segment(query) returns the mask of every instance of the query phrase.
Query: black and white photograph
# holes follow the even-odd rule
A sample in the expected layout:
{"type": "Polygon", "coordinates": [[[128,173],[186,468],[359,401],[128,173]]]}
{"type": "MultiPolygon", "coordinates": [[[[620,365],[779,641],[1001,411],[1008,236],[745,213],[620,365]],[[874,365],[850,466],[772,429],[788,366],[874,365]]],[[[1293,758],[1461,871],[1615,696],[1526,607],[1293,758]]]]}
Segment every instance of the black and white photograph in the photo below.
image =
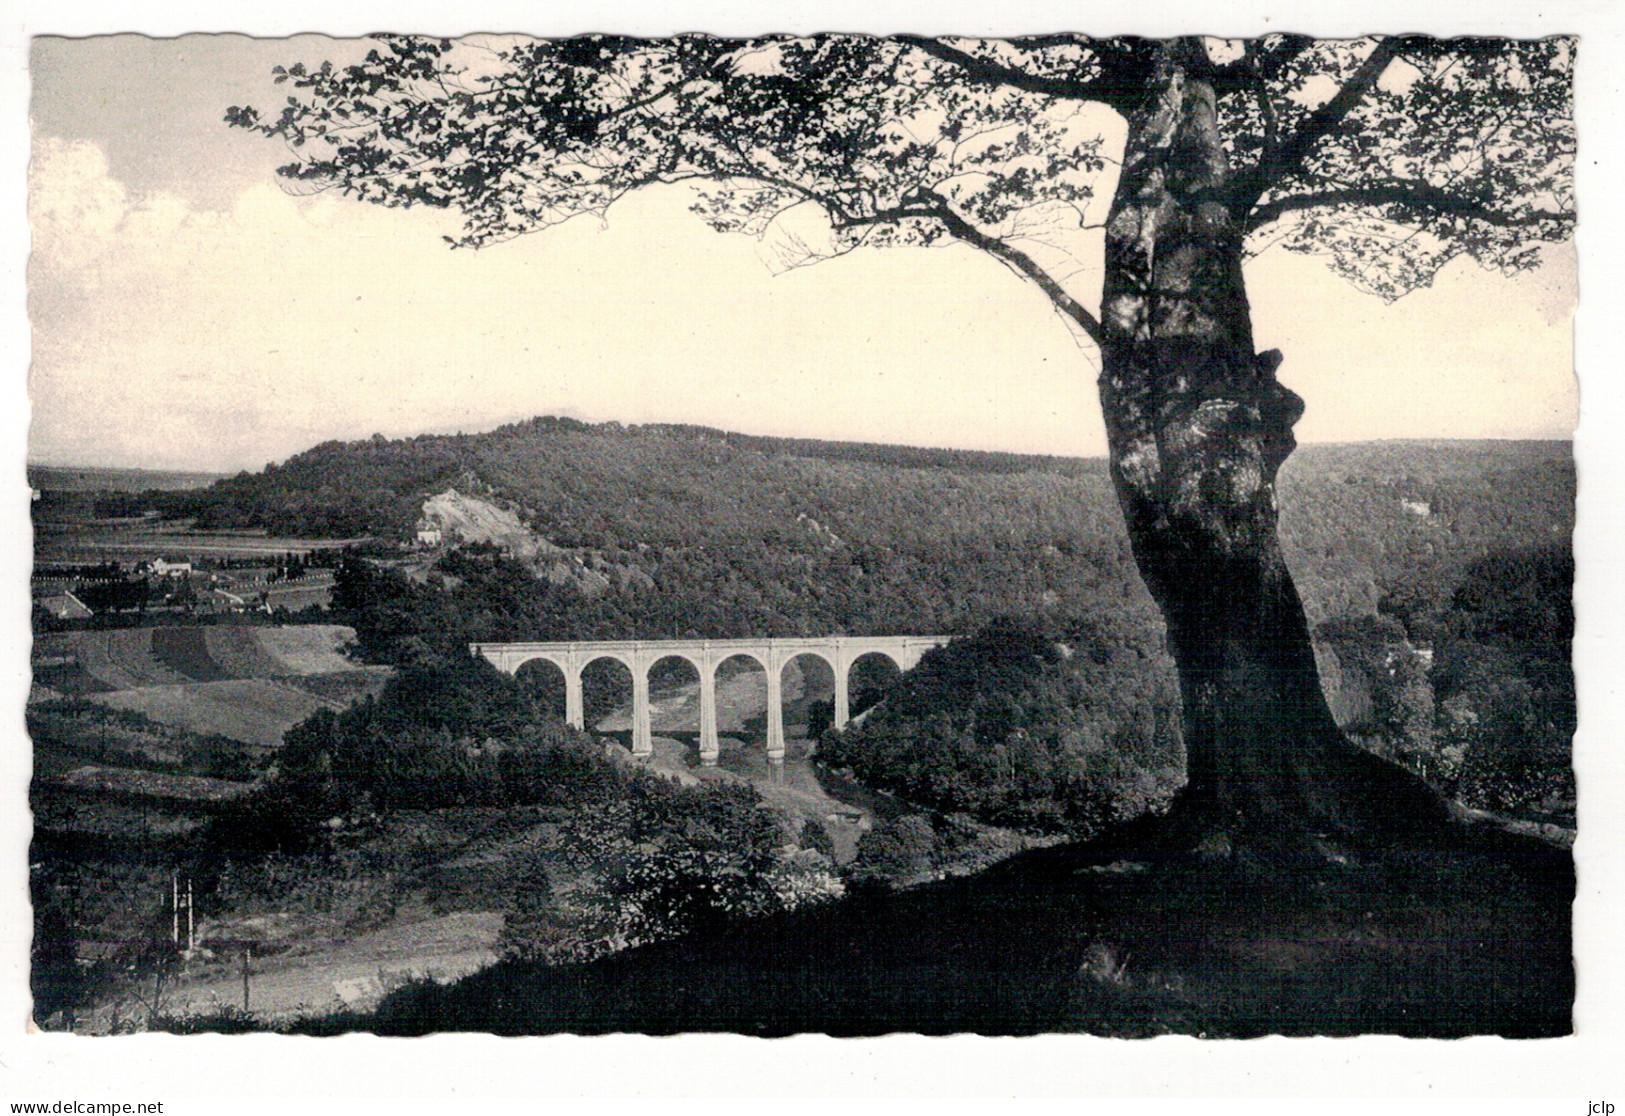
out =
{"type": "Polygon", "coordinates": [[[1080,11],[1075,23],[986,33],[991,15],[869,30],[786,21],[616,31],[612,21],[364,34],[33,34],[27,65],[26,457],[28,623],[17,850],[29,1038],[91,1051],[159,1033],[226,1053],[269,1036],[748,1036],[1083,1036],[1144,1052],[1153,1040],[1492,1038],[1519,1052],[1590,1037],[1575,916],[1601,877],[1575,869],[1604,782],[1577,777],[1576,730],[1599,722],[1576,679],[1577,494],[1602,475],[1575,459],[1597,369],[1576,368],[1582,229],[1575,170],[1608,137],[1576,125],[1581,29],[1336,23],[1140,31],[1080,11]]]}

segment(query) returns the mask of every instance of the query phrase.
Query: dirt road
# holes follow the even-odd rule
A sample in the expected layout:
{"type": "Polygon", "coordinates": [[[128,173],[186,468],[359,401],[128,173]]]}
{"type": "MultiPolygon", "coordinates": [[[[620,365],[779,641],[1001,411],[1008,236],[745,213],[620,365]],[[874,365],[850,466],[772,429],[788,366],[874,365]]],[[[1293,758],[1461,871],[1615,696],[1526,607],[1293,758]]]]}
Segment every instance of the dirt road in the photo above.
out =
{"type": "MultiPolygon", "coordinates": [[[[252,961],[249,984],[249,1010],[264,1021],[326,1013],[342,1007],[370,1009],[385,993],[412,979],[429,977],[444,983],[484,968],[495,960],[494,948],[504,919],[496,912],[458,912],[405,924],[397,924],[313,954],[294,953],[252,961]]],[[[242,1007],[243,985],[239,958],[218,955],[210,961],[195,961],[197,975],[178,984],[166,1009],[175,1014],[203,1013],[229,1006],[242,1007]]]]}

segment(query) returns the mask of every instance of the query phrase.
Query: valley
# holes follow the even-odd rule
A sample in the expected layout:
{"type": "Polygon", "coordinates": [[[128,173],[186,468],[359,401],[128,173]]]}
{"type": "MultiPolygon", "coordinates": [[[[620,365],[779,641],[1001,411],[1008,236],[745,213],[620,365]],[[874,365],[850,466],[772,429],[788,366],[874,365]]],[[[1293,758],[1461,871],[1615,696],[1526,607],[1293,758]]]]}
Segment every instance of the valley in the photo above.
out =
{"type": "MultiPolygon", "coordinates": [[[[1182,779],[1177,685],[1099,463],[771,440],[682,428],[602,428],[541,419],[488,434],[322,446],[263,474],[129,492],[82,483],[40,495],[30,732],[34,743],[36,987],[44,1025],[90,1031],[249,1025],[318,1028],[349,1018],[405,1027],[392,1004],[513,979],[621,955],[711,966],[710,938],[748,942],[782,924],[847,940],[849,917],[889,921],[942,900],[950,923],[1039,866],[1045,849],[1088,839],[1163,810],[1182,779]],[[782,764],[765,757],[766,676],[736,661],[718,676],[718,764],[700,763],[697,680],[669,661],[651,678],[652,754],[631,755],[631,678],[605,661],[583,675],[586,732],[565,727],[562,677],[528,670],[511,679],[467,657],[470,642],[905,633],[951,631],[960,637],[907,673],[853,677],[854,723],[829,733],[834,682],[826,669],[796,660],[782,672],[787,751],[782,764]],[[174,952],[172,880],[193,885],[196,949],[174,952]],[[240,1019],[243,955],[249,954],[250,1013],[240,1019]]],[[[1463,805],[1559,845],[1573,839],[1573,679],[1568,667],[1573,465],[1558,443],[1389,443],[1300,449],[1281,480],[1282,536],[1313,625],[1323,686],[1345,732],[1448,789],[1463,805]]],[[[1333,979],[1315,948],[1259,940],[1234,960],[1333,979]]],[[[1170,958],[1132,997],[1164,997],[1147,1018],[1178,1031],[1189,1007],[1166,983],[1197,962],[1170,958]]],[[[1089,949],[1148,929],[1110,918],[1074,940],[1075,972],[1118,972],[1089,949]]],[[[1086,891],[1091,905],[1118,884],[1110,872],[1031,910],[1035,930],[1086,891]]],[[[1396,907],[1382,949],[1410,959],[1396,907]]],[[[848,977],[876,990],[892,978],[858,967],[848,977]]],[[[1063,1012],[1047,1025],[1120,1026],[1063,1012]]],[[[1238,941],[1269,932],[1236,914],[1238,941]]],[[[1360,937],[1342,923],[1301,932],[1360,937]]]]}

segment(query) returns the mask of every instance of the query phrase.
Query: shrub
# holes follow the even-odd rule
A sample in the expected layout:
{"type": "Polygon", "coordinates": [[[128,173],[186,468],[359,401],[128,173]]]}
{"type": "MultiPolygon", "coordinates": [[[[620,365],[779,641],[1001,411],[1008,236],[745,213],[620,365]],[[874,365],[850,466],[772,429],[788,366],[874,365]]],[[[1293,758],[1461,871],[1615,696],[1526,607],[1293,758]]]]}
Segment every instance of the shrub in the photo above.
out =
{"type": "Polygon", "coordinates": [[[825,825],[816,819],[809,818],[804,821],[797,838],[796,844],[802,849],[818,852],[833,862],[835,855],[834,844],[825,825]]]}
{"type": "Polygon", "coordinates": [[[919,814],[910,814],[876,824],[860,838],[856,857],[850,869],[850,877],[854,885],[895,887],[931,874],[937,841],[935,832],[928,818],[919,814]]]}
{"type": "Polygon", "coordinates": [[[219,1034],[236,1035],[262,1031],[270,1029],[252,1014],[235,1006],[227,1005],[211,1011],[173,1015],[163,1014],[154,1017],[149,1024],[148,1030],[186,1035],[197,1034],[219,1034]]]}
{"type": "Polygon", "coordinates": [[[580,959],[575,948],[581,940],[580,929],[557,897],[553,880],[546,863],[538,859],[521,874],[511,894],[497,948],[498,955],[507,960],[559,962],[580,959]]]}

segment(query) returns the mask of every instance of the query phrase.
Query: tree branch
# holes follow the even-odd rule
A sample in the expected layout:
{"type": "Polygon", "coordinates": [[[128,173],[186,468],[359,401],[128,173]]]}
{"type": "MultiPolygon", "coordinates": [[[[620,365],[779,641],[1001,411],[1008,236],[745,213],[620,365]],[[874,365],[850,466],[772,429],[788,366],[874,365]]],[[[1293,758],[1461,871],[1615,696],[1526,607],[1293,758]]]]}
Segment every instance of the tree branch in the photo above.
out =
{"type": "Polygon", "coordinates": [[[832,219],[832,227],[839,231],[869,226],[874,226],[907,219],[942,219],[941,207],[931,206],[910,207],[906,205],[877,210],[868,216],[856,216],[844,213],[832,201],[820,201],[832,219]]]}
{"type": "Polygon", "coordinates": [[[986,85],[1003,85],[1022,90],[1065,99],[1098,101],[1120,111],[1144,95],[1143,85],[1102,62],[1100,77],[1086,80],[1043,76],[978,57],[938,40],[914,35],[897,35],[896,41],[916,48],[940,61],[955,66],[966,80],[986,85]]]}
{"type": "Polygon", "coordinates": [[[1308,115],[1293,134],[1277,145],[1267,150],[1252,170],[1237,177],[1231,186],[1231,210],[1240,217],[1248,213],[1271,188],[1299,173],[1318,142],[1334,132],[1381,76],[1388,66],[1413,39],[1409,37],[1388,37],[1380,41],[1353,75],[1326,104],[1308,115]]]}
{"type": "Polygon", "coordinates": [[[1473,199],[1454,194],[1424,182],[1399,181],[1372,186],[1343,188],[1285,197],[1254,207],[1245,229],[1250,233],[1292,211],[1320,207],[1397,205],[1449,215],[1468,217],[1484,223],[1501,227],[1526,226],[1549,220],[1574,220],[1573,212],[1551,211],[1534,211],[1524,214],[1513,214],[1495,210],[1473,199]]]}
{"type": "Polygon", "coordinates": [[[951,235],[996,257],[1025,277],[1033,281],[1048,296],[1055,307],[1074,321],[1098,345],[1103,344],[1103,332],[1099,320],[1073,297],[1030,256],[1000,239],[984,234],[939,200],[928,213],[941,221],[951,235]]]}
{"type": "Polygon", "coordinates": [[[1263,65],[1260,58],[1257,40],[1249,40],[1244,49],[1244,57],[1253,79],[1251,85],[1265,131],[1263,148],[1266,152],[1272,150],[1279,144],[1279,123],[1263,73],[1263,65]]]}

